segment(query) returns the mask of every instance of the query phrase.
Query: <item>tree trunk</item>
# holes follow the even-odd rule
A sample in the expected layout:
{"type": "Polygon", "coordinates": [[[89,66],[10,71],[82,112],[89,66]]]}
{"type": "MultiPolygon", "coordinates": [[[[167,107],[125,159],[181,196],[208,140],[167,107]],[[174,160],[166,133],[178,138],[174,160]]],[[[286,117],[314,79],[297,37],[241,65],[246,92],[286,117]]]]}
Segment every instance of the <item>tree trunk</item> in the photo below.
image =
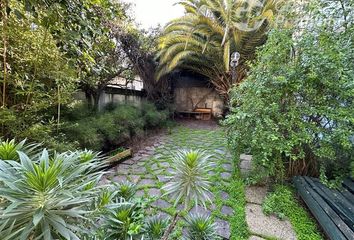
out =
{"type": "Polygon", "coordinates": [[[3,66],[4,70],[3,75],[2,97],[2,107],[6,108],[6,98],[7,78],[7,37],[6,33],[7,29],[7,0],[2,0],[1,5],[2,9],[3,9],[2,13],[3,29],[3,34],[2,38],[3,42],[3,66]]]}
{"type": "Polygon", "coordinates": [[[96,111],[100,110],[99,109],[99,102],[101,93],[99,92],[95,92],[93,95],[93,109],[96,111]]]}

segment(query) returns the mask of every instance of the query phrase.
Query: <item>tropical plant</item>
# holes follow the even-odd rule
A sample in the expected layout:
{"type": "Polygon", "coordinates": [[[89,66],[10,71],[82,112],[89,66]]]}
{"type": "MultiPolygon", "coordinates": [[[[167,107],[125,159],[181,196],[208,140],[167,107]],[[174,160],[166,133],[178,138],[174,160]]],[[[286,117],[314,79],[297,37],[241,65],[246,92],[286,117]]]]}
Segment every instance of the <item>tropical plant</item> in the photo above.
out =
{"type": "Polygon", "coordinates": [[[137,190],[137,185],[128,181],[123,181],[125,182],[116,183],[112,183],[118,193],[118,196],[122,198],[126,201],[128,201],[132,199],[132,198],[135,194],[137,190]]]}
{"type": "Polygon", "coordinates": [[[171,174],[172,176],[170,181],[164,185],[162,189],[166,191],[165,195],[171,195],[172,199],[175,199],[175,205],[177,205],[182,199],[184,204],[185,208],[187,208],[189,204],[194,202],[196,205],[200,203],[205,206],[206,201],[210,201],[210,197],[211,193],[209,190],[211,184],[208,178],[208,173],[211,169],[213,164],[210,160],[210,155],[207,155],[204,151],[196,150],[182,150],[175,153],[173,157],[173,162],[171,166],[172,169],[171,174]]]}
{"type": "Polygon", "coordinates": [[[124,199],[121,199],[116,202],[110,205],[108,205],[103,217],[102,220],[103,223],[101,229],[104,233],[104,239],[113,239],[111,240],[120,239],[125,240],[140,239],[142,232],[143,220],[144,216],[142,207],[140,203],[125,202],[124,199]]]}
{"type": "Polygon", "coordinates": [[[199,214],[190,214],[186,218],[185,217],[187,234],[185,239],[192,240],[214,240],[219,239],[219,238],[216,232],[217,227],[216,225],[210,216],[206,216],[199,214]]]}
{"type": "Polygon", "coordinates": [[[40,145],[36,144],[26,144],[26,140],[24,140],[18,143],[16,143],[15,139],[3,141],[0,138],[0,160],[11,160],[18,161],[19,159],[19,155],[18,151],[26,152],[26,154],[33,154],[35,149],[40,145]]]}
{"type": "Polygon", "coordinates": [[[185,69],[194,71],[208,77],[219,93],[228,101],[228,93],[232,85],[238,83],[245,77],[246,71],[246,61],[253,59],[255,55],[256,48],[265,43],[268,30],[270,25],[278,11],[282,2],[277,0],[255,1],[227,0],[228,1],[216,0],[184,0],[179,3],[185,8],[186,13],[183,17],[173,20],[165,27],[164,32],[160,40],[160,51],[158,57],[160,63],[158,75],[158,78],[176,69],[185,69]],[[230,57],[233,51],[237,51],[241,54],[240,65],[237,69],[238,73],[236,82],[232,81],[230,70],[230,57]]]}
{"type": "Polygon", "coordinates": [[[20,239],[80,239],[80,234],[89,230],[93,223],[87,216],[91,214],[95,209],[91,208],[92,204],[99,195],[99,189],[96,185],[103,173],[97,170],[104,166],[102,159],[96,157],[88,158],[82,161],[82,152],[69,152],[58,154],[50,155],[47,150],[43,150],[38,156],[32,159],[23,152],[19,152],[20,162],[12,161],[0,161],[0,197],[2,198],[0,210],[0,226],[6,226],[6,228],[11,229],[10,233],[20,239]]]}
{"type": "Polygon", "coordinates": [[[170,219],[159,216],[155,216],[148,218],[145,220],[144,231],[146,233],[145,235],[147,240],[160,240],[164,233],[168,225],[169,220],[170,219]]]}
{"type": "MultiPolygon", "coordinates": [[[[210,196],[213,194],[209,191],[211,184],[208,178],[208,173],[211,169],[213,163],[210,160],[210,156],[203,151],[199,150],[182,150],[175,153],[173,157],[173,161],[171,165],[172,170],[171,173],[171,180],[161,188],[166,191],[164,195],[170,195],[172,199],[175,199],[175,206],[182,200],[185,210],[187,210],[188,206],[194,203],[197,207],[200,202],[204,206],[206,206],[206,201],[211,201],[210,196]]],[[[166,231],[162,239],[166,240],[177,222],[179,215],[177,211],[169,227],[166,231]]]]}

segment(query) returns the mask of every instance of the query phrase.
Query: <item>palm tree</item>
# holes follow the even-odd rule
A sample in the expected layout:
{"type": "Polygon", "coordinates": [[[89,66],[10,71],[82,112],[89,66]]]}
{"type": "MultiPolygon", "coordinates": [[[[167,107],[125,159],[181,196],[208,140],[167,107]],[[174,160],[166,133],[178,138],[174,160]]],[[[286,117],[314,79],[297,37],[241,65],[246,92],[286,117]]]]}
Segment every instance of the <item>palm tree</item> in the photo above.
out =
{"type": "Polygon", "coordinates": [[[266,39],[266,35],[272,21],[282,0],[265,0],[263,4],[256,0],[184,0],[178,3],[184,7],[186,12],[184,16],[170,22],[165,28],[159,43],[159,52],[158,57],[160,62],[157,79],[176,69],[184,69],[193,71],[208,77],[221,96],[228,100],[228,93],[231,86],[240,82],[246,76],[246,61],[254,59],[255,51],[257,47],[265,43],[266,39]],[[231,52],[237,51],[242,55],[238,69],[237,67],[238,76],[235,82],[232,82],[229,65],[231,52]]]}

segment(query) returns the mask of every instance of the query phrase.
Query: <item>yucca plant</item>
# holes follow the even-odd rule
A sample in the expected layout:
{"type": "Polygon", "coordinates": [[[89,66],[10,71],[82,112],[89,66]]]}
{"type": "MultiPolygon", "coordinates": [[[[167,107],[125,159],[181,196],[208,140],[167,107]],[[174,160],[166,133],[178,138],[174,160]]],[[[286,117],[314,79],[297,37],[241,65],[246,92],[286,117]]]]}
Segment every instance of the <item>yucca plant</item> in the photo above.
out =
{"type": "Polygon", "coordinates": [[[37,144],[26,144],[26,140],[24,140],[18,143],[14,140],[16,139],[2,141],[0,138],[0,160],[13,160],[17,161],[19,160],[19,156],[17,152],[17,151],[21,151],[26,153],[29,154],[33,154],[35,149],[39,147],[41,145],[37,144]]]}
{"type": "Polygon", "coordinates": [[[168,225],[169,219],[161,217],[162,216],[152,216],[154,217],[147,218],[145,222],[144,229],[145,235],[147,240],[160,240],[164,233],[168,225]]]}
{"type": "Polygon", "coordinates": [[[214,240],[219,239],[219,238],[216,231],[217,227],[216,225],[210,216],[206,216],[201,214],[190,214],[185,218],[186,224],[186,228],[187,232],[185,240],[214,240]]]}
{"type": "MultiPolygon", "coordinates": [[[[207,155],[205,151],[195,150],[181,150],[174,154],[171,166],[173,169],[171,179],[163,188],[166,192],[164,195],[170,195],[172,199],[175,199],[175,207],[180,201],[184,202],[185,210],[187,210],[188,206],[194,202],[196,206],[200,203],[205,207],[206,206],[206,202],[211,200],[210,197],[213,194],[209,191],[211,184],[208,178],[208,173],[211,169],[213,164],[210,160],[211,155],[207,155]]],[[[178,220],[179,214],[177,211],[169,227],[166,231],[162,239],[167,240],[178,220]]]]}
{"type": "Polygon", "coordinates": [[[92,208],[94,200],[99,194],[99,189],[96,185],[103,173],[95,170],[102,167],[102,161],[98,158],[94,158],[83,163],[81,160],[82,152],[68,152],[61,154],[49,155],[48,150],[43,150],[37,157],[31,158],[22,152],[18,152],[19,156],[19,162],[10,160],[6,161],[0,161],[0,196],[4,201],[1,202],[0,213],[0,224],[12,229],[10,234],[16,235],[16,239],[35,239],[39,238],[48,239],[80,239],[80,232],[89,231],[91,222],[86,217],[94,210],[92,208]]]}

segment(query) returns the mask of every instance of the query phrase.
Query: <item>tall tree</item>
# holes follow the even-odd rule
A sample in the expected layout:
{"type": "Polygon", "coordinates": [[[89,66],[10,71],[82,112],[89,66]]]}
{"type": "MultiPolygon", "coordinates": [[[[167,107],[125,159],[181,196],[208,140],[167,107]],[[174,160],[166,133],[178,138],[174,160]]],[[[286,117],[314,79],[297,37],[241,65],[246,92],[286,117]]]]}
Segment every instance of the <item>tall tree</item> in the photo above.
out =
{"type": "Polygon", "coordinates": [[[246,74],[246,62],[255,58],[255,49],[265,43],[268,30],[271,23],[280,6],[281,2],[276,0],[256,1],[230,0],[225,1],[221,0],[184,0],[179,3],[185,8],[186,13],[183,17],[173,20],[165,27],[163,35],[160,40],[160,47],[159,58],[160,62],[158,78],[178,68],[191,70],[201,74],[207,76],[213,84],[218,92],[227,100],[231,86],[242,81],[246,74]],[[230,57],[233,51],[238,51],[241,55],[240,64],[237,69],[238,75],[235,82],[232,81],[230,69],[230,57]]]}
{"type": "Polygon", "coordinates": [[[144,33],[130,27],[124,26],[114,23],[110,23],[110,26],[114,34],[116,41],[120,43],[122,48],[133,66],[133,68],[137,75],[142,79],[147,96],[148,99],[154,102],[157,106],[162,108],[166,107],[166,103],[169,103],[171,99],[169,88],[169,76],[165,75],[160,81],[157,81],[156,76],[157,75],[158,63],[156,59],[156,44],[148,44],[158,40],[160,32],[158,29],[154,29],[149,33],[144,33]]]}

